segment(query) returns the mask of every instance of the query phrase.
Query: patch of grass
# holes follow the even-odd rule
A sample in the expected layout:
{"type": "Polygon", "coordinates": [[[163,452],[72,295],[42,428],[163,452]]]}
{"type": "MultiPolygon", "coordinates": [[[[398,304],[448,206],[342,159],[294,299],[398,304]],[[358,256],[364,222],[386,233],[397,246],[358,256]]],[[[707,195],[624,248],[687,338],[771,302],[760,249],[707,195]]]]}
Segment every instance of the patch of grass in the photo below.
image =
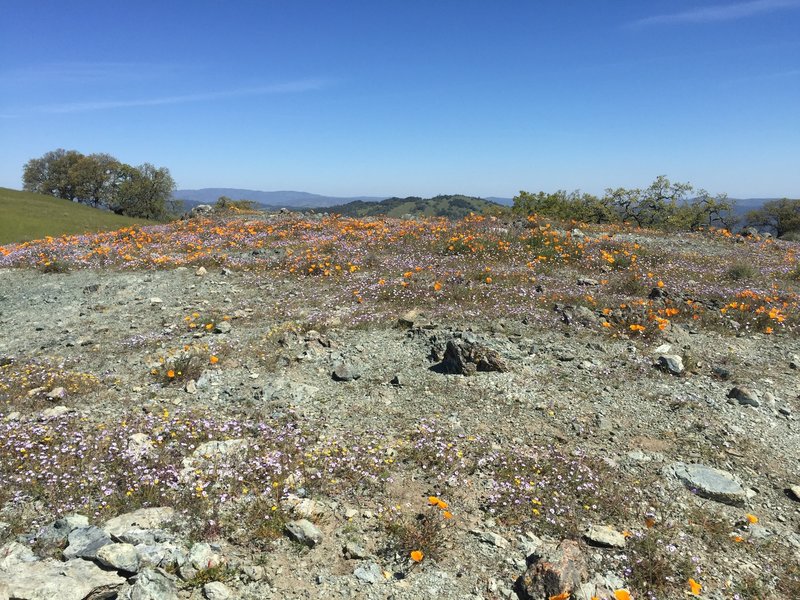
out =
{"type": "Polygon", "coordinates": [[[738,262],[726,269],[723,275],[725,279],[732,281],[739,281],[753,279],[757,274],[756,269],[748,263],[738,262]]]}
{"type": "Polygon", "coordinates": [[[0,245],[58,236],[81,234],[89,232],[107,231],[137,225],[153,223],[142,219],[134,219],[66,200],[43,195],[4,188],[0,189],[0,245]]]}
{"type": "Polygon", "coordinates": [[[443,516],[444,512],[434,506],[430,506],[419,512],[412,514],[391,512],[384,523],[385,530],[390,539],[390,546],[386,548],[387,552],[397,554],[403,559],[411,559],[413,552],[422,552],[422,560],[429,558],[435,560],[440,559],[448,536],[449,529],[448,524],[450,520],[443,516]]]}
{"type": "Polygon", "coordinates": [[[632,589],[644,598],[665,598],[682,596],[688,579],[693,573],[691,561],[677,552],[676,547],[672,545],[668,537],[669,532],[652,529],[641,535],[630,538],[627,547],[630,569],[628,581],[632,589]]]}

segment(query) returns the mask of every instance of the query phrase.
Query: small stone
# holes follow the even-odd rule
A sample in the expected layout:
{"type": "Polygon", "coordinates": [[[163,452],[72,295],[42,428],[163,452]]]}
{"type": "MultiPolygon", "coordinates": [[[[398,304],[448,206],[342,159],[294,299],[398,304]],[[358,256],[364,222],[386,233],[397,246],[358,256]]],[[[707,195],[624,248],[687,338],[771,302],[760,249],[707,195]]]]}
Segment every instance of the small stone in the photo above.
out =
{"type": "Polygon", "coordinates": [[[163,304],[163,300],[161,298],[157,297],[151,297],[149,301],[151,306],[159,305],[163,304]]]}
{"type": "Polygon", "coordinates": [[[348,542],[343,549],[343,553],[345,558],[352,559],[364,559],[369,557],[369,553],[359,544],[355,542],[348,542]]]}
{"type": "Polygon", "coordinates": [[[229,321],[223,321],[216,323],[214,327],[213,332],[217,334],[225,334],[231,331],[232,327],[229,321]]]}
{"type": "Polygon", "coordinates": [[[65,388],[61,387],[56,387],[46,394],[46,398],[50,400],[64,400],[67,396],[67,392],[65,388]]]}
{"type": "Polygon", "coordinates": [[[736,400],[739,404],[756,407],[760,406],[760,402],[756,394],[748,388],[744,386],[736,386],[730,390],[727,396],[728,398],[736,400]]]}
{"type": "Polygon", "coordinates": [[[480,541],[501,548],[506,548],[509,546],[509,542],[501,536],[493,532],[476,530],[472,530],[472,533],[478,537],[480,541]]]}
{"type": "Polygon", "coordinates": [[[198,390],[196,382],[192,379],[186,383],[184,388],[186,392],[193,395],[196,394],[198,390]]]}
{"type": "Polygon", "coordinates": [[[595,279],[586,277],[582,277],[577,280],[577,285],[582,286],[599,286],[600,282],[595,279]]]}
{"type": "Polygon", "coordinates": [[[800,501],[800,485],[794,485],[789,487],[789,490],[791,494],[795,500],[800,501]]]}
{"type": "Polygon", "coordinates": [[[109,544],[100,548],[96,554],[96,560],[102,565],[121,571],[129,573],[134,573],[138,571],[140,564],[139,554],[133,545],[126,543],[120,543],[118,544],[109,544]]]}
{"type": "Polygon", "coordinates": [[[379,565],[373,562],[369,562],[358,567],[354,570],[354,576],[361,581],[372,584],[377,584],[384,581],[383,572],[379,565]]]}
{"type": "Polygon", "coordinates": [[[359,379],[362,374],[361,368],[349,362],[341,361],[336,361],[333,366],[332,378],[336,381],[340,381],[345,382],[359,379]]]}
{"type": "Polygon", "coordinates": [[[42,410],[41,417],[44,421],[45,420],[58,418],[70,413],[74,410],[65,406],[57,406],[43,411],[42,410]]]}
{"type": "Polygon", "coordinates": [[[207,270],[202,266],[201,266],[195,271],[195,275],[199,277],[205,276],[207,274],[207,270]]]}
{"type": "Polygon", "coordinates": [[[312,548],[322,541],[323,535],[319,529],[312,523],[304,518],[300,520],[289,522],[286,526],[287,535],[292,539],[297,542],[312,548]]]}
{"type": "Polygon", "coordinates": [[[228,600],[231,596],[231,591],[224,583],[217,581],[211,582],[204,585],[203,590],[204,597],[208,600],[228,600]]]}
{"type": "Polygon", "coordinates": [[[359,512],[358,510],[351,508],[347,508],[349,509],[346,509],[344,514],[346,519],[352,519],[358,516],[359,512]]]}
{"type": "Polygon", "coordinates": [[[624,548],[626,544],[625,536],[611,527],[602,525],[591,525],[584,536],[590,543],[605,547],[624,548]]]}
{"type": "Polygon", "coordinates": [[[685,370],[681,356],[672,354],[663,354],[658,357],[658,366],[663,370],[673,375],[681,375],[685,370]]]}

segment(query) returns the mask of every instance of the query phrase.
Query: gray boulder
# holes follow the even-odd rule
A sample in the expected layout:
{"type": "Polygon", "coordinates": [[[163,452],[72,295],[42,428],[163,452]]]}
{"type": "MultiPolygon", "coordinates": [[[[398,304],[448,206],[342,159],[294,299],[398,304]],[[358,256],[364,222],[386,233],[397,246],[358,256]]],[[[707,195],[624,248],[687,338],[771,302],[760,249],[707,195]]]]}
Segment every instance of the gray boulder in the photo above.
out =
{"type": "Polygon", "coordinates": [[[726,504],[737,506],[743,506],[747,497],[746,491],[731,473],[708,466],[697,464],[679,463],[672,464],[671,469],[675,476],[688,488],[702,497],[726,504]]]}
{"type": "Polygon", "coordinates": [[[12,570],[0,574],[0,590],[6,589],[7,598],[18,600],[100,600],[116,598],[120,587],[125,583],[125,579],[111,571],[106,571],[89,561],[78,559],[65,562],[48,559],[42,561],[22,563],[17,564],[12,570]]]}

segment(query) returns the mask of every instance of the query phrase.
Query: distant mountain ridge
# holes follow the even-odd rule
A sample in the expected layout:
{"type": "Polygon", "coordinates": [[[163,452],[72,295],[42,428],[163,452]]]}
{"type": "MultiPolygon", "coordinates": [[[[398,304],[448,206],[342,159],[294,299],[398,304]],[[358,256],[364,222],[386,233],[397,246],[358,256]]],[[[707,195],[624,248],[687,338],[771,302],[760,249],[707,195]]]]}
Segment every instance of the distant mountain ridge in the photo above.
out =
{"type": "Polygon", "coordinates": [[[309,208],[320,208],[343,204],[354,201],[379,202],[387,197],[358,196],[354,197],[338,197],[321,195],[298,191],[264,191],[235,188],[203,188],[201,189],[187,189],[177,190],[172,196],[177,200],[186,201],[189,206],[200,204],[214,204],[220,197],[225,196],[234,200],[249,200],[266,207],[309,208]]]}

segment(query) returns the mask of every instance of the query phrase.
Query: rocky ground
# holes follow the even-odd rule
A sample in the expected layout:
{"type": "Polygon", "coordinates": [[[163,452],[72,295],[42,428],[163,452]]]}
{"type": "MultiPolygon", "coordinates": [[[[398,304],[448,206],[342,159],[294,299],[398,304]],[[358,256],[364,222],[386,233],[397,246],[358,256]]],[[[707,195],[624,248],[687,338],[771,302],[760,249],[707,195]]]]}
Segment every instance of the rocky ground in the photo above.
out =
{"type": "Polygon", "coordinates": [[[540,223],[348,221],[286,215],[166,227],[148,232],[1,247],[0,278],[0,598],[527,598],[540,599],[681,598],[688,594],[710,599],[800,598],[800,342],[795,331],[798,286],[793,274],[796,244],[708,233],[668,235],[639,231],[571,231],[540,223]]]}

